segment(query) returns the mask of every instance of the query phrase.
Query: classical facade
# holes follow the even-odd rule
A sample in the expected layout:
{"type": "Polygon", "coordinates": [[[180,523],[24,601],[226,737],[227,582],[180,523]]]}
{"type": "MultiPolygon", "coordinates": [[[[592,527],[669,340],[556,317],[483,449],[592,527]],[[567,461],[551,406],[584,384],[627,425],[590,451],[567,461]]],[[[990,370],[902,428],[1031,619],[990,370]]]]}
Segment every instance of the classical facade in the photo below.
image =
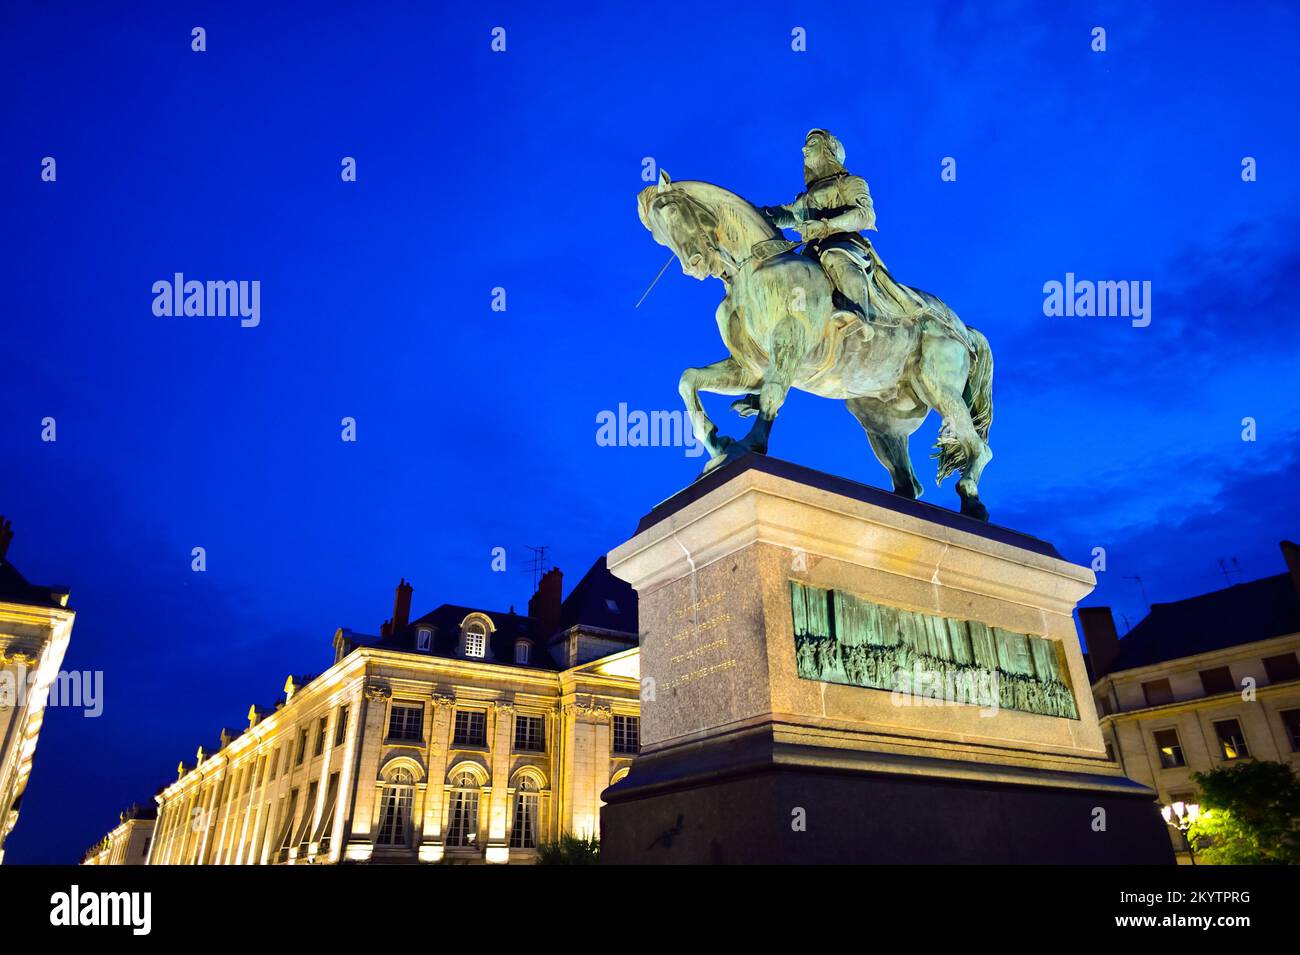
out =
{"type": "Polygon", "coordinates": [[[59,673],[73,627],[75,612],[67,607],[69,594],[65,588],[32,585],[8,560],[7,553],[14,534],[8,521],[0,516],[0,862],[3,862],[5,841],[17,822],[21,801],[30,776],[37,743],[51,689],[59,687],[59,673]]]}
{"type": "MultiPolygon", "coordinates": [[[[1191,775],[1254,758],[1283,762],[1300,772],[1300,547],[1286,540],[1281,544],[1288,572],[1171,603],[1159,604],[1121,640],[1108,607],[1080,609],[1080,619],[1088,646],[1094,682],[1092,688],[1108,751],[1128,776],[1157,790],[1163,803],[1196,801],[1196,788],[1191,775]]],[[[1191,861],[1180,834],[1169,830],[1181,863],[1191,861]]]]}
{"type": "Polygon", "coordinates": [[[144,865],[148,860],[156,818],[156,808],[149,806],[134,805],[120,814],[120,824],[107,834],[103,840],[86,853],[82,865],[144,865]]]}
{"type": "Polygon", "coordinates": [[[639,746],[639,667],[635,592],[608,574],[602,557],[564,601],[558,568],[545,574],[525,616],[446,604],[410,622],[412,587],[404,581],[398,585],[393,616],[372,636],[341,628],[334,636],[334,664],[317,677],[288,677],[283,701],[272,707],[251,706],[245,730],[223,730],[218,747],[199,750],[195,761],[157,795],[158,813],[148,864],[291,864],[351,862],[532,862],[538,846],[564,833],[598,836],[602,790],[626,773],[639,746]]]}

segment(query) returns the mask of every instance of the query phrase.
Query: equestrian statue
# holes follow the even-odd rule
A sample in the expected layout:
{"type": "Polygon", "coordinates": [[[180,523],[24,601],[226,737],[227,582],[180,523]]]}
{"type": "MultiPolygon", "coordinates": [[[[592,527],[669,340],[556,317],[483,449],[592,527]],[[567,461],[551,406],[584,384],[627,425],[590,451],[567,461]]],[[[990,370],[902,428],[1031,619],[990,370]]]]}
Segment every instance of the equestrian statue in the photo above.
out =
{"type": "Polygon", "coordinates": [[[701,181],[671,181],[666,172],[638,195],[639,216],[657,243],[670,248],[687,276],[721,279],[727,292],[714,317],[730,358],[682,372],[679,387],[696,437],[710,456],[703,475],[750,452],[766,453],[772,425],[791,388],[844,401],[866,432],[873,451],[892,477],[894,494],[917,499],[922,489],[911,465],[907,440],[934,408],[943,417],[935,451],[939,483],[956,471],[962,513],[984,521],[989,516],[977,493],[981,472],[992,456],[987,440],[992,418],[992,356],[987,339],[933,294],[895,282],[862,230],[875,230],[875,213],[866,181],[845,170],[843,145],[825,129],[813,129],[803,144],[806,189],[790,204],[758,208],[726,189],[701,181]],[[700,391],[739,396],[732,409],[754,421],[748,434],[738,441],[720,434],[701,406],[700,391]],[[785,239],[784,227],[798,231],[799,241],[785,239]]]}

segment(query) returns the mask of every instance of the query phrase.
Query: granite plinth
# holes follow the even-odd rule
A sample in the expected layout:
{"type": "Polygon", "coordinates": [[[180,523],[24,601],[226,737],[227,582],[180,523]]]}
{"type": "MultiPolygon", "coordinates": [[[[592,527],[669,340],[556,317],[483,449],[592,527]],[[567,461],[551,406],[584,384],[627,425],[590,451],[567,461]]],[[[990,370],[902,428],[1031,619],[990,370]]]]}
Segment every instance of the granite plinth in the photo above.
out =
{"type": "MultiPolygon", "coordinates": [[[[1071,613],[1096,583],[1091,571],[1068,563],[1044,541],[771,458],[753,455],[717,471],[652,510],[629,541],[608,554],[609,569],[638,590],[641,629],[642,753],[628,777],[606,791],[602,818],[603,858],[611,862],[805,861],[1171,861],[1170,847],[1150,791],[1127,779],[1106,754],[1071,613]],[[800,677],[791,601],[792,582],[931,617],[1032,637],[1051,652],[1053,673],[1073,697],[1077,719],[963,703],[800,677]],[[1009,827],[1020,828],[1019,855],[1002,845],[1009,827]],[[923,837],[953,829],[969,832],[965,841],[923,837]],[[798,829],[799,809],[822,828],[798,829]]],[[[1016,679],[1014,659],[1000,676],[1016,679]]]]}

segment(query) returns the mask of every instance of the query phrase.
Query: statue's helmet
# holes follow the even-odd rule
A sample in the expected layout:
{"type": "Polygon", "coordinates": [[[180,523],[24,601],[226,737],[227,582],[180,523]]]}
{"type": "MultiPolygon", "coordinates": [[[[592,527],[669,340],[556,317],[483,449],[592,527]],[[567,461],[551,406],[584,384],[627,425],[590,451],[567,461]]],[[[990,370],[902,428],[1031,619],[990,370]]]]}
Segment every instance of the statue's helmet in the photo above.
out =
{"type": "Polygon", "coordinates": [[[845,159],[845,151],[843,145],[835,136],[825,129],[816,128],[809,131],[805,138],[805,147],[819,140],[841,166],[845,159]]]}

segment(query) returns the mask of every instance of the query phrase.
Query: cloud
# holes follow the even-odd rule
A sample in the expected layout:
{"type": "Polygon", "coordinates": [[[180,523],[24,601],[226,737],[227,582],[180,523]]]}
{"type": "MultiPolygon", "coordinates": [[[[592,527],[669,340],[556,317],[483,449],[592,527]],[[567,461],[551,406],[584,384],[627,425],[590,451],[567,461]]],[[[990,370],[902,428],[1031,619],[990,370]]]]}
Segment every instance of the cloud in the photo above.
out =
{"type": "MultiPolygon", "coordinates": [[[[1077,279],[1152,281],[1152,321],[1148,328],[1135,328],[1124,318],[1036,317],[1015,337],[1002,336],[1002,351],[1013,359],[999,364],[999,384],[1012,391],[1039,388],[1045,383],[1078,381],[1081,357],[1086,354],[1088,384],[1095,389],[1113,388],[1128,393],[1153,392],[1157,380],[1206,381],[1219,374],[1249,376],[1251,364],[1272,364],[1280,355],[1292,359],[1300,348],[1300,323],[1290,319],[1293,278],[1300,273],[1300,251],[1291,242],[1299,223],[1288,217],[1266,222],[1237,226],[1212,239],[1189,243],[1156,274],[1077,275],[1077,279]]],[[[1062,281],[1066,271],[1043,279],[1062,281]]]]}
{"type": "Polygon", "coordinates": [[[1098,588],[1084,604],[1110,604],[1133,625],[1146,613],[1142,591],[1153,602],[1176,600],[1246,580],[1269,576],[1284,571],[1277,541],[1300,536],[1300,509],[1292,492],[1293,475],[1300,466],[1300,432],[1292,432],[1274,445],[1281,453],[1246,456],[1235,462],[1210,455],[1190,456],[1165,473],[1131,475],[1127,483],[1120,483],[1120,474],[1108,474],[1107,487],[1054,486],[997,514],[1010,526],[1028,528],[1052,541],[1069,561],[1089,565],[1095,546],[1105,548],[1107,567],[1098,577],[1098,588]],[[1202,474],[1195,494],[1171,494],[1168,483],[1196,472],[1202,474]],[[1228,566],[1227,577],[1219,562],[1222,558],[1228,566]]]}

